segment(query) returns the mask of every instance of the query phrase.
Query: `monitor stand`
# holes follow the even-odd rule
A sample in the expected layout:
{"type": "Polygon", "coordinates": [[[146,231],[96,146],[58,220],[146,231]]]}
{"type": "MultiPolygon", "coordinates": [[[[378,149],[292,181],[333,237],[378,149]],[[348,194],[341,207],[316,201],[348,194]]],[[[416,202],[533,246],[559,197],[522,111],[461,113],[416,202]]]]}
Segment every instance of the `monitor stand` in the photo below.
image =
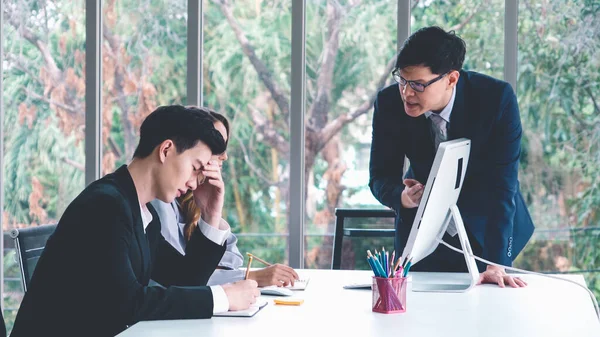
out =
{"type": "Polygon", "coordinates": [[[479,279],[479,272],[474,258],[472,257],[473,253],[460,213],[456,205],[452,205],[449,210],[449,214],[446,218],[444,226],[442,226],[443,230],[438,236],[438,238],[442,238],[451,219],[453,219],[456,226],[457,232],[464,254],[464,256],[468,271],[468,280],[461,279],[460,282],[446,283],[425,283],[417,282],[413,282],[412,290],[418,292],[464,292],[476,285],[479,279]]]}

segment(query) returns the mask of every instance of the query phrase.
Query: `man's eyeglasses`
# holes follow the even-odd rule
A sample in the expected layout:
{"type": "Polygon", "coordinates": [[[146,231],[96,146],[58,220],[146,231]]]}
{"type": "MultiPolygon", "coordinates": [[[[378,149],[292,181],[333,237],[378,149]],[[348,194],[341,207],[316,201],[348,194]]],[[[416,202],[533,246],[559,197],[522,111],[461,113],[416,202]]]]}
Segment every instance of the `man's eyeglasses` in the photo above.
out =
{"type": "Polygon", "coordinates": [[[421,83],[404,79],[400,74],[400,70],[398,69],[394,69],[396,70],[392,71],[392,75],[395,81],[399,83],[402,87],[407,86],[407,82],[413,90],[417,92],[424,92],[425,88],[438,81],[448,74],[448,72],[440,75],[437,77],[425,83],[421,83]]]}

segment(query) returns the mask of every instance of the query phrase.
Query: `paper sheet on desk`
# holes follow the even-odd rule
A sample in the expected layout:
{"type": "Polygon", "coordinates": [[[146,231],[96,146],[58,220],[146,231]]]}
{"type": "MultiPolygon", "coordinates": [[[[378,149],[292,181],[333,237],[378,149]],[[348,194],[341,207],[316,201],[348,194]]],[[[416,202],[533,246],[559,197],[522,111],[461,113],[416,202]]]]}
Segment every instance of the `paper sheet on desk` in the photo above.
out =
{"type": "Polygon", "coordinates": [[[212,315],[215,317],[253,317],[254,315],[268,304],[267,300],[258,298],[256,303],[255,303],[248,308],[249,309],[234,311],[229,311],[212,315]]]}
{"type": "Polygon", "coordinates": [[[294,286],[291,286],[285,287],[291,290],[305,290],[310,279],[308,278],[302,278],[304,279],[297,280],[294,282],[294,286]]]}

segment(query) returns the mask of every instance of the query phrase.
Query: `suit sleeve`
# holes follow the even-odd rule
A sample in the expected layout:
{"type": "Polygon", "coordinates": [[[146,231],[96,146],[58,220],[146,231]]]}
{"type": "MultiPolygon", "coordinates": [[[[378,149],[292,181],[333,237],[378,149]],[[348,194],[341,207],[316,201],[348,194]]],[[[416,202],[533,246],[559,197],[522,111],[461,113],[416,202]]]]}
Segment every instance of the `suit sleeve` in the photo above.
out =
{"type": "Polygon", "coordinates": [[[139,281],[132,267],[130,253],[142,249],[134,233],[132,217],[122,202],[115,198],[109,197],[87,210],[89,225],[96,229],[93,239],[86,243],[87,250],[91,252],[89,262],[94,271],[95,279],[88,282],[98,288],[93,291],[93,296],[91,300],[99,302],[99,307],[110,307],[115,309],[104,313],[107,320],[118,322],[124,326],[133,324],[141,320],[189,319],[208,318],[212,316],[213,310],[213,300],[212,293],[209,287],[185,287],[169,286],[165,288],[161,287],[147,286],[139,281]]]}
{"type": "Polygon", "coordinates": [[[164,286],[205,286],[208,280],[218,265],[225,251],[225,245],[220,245],[210,240],[196,227],[189,242],[186,245],[186,254],[182,255],[167,242],[161,234],[157,235],[158,244],[156,250],[153,254],[154,260],[152,275],[152,279],[164,286]]]}
{"type": "Polygon", "coordinates": [[[518,186],[518,169],[521,146],[522,129],[516,95],[507,83],[502,98],[501,112],[492,131],[490,152],[492,156],[492,166],[490,170],[491,196],[490,212],[486,229],[483,257],[493,262],[510,266],[512,262],[510,248],[513,232],[513,221],[516,208],[514,199],[518,186]]]}
{"type": "Polygon", "coordinates": [[[402,148],[401,144],[397,144],[394,140],[398,139],[396,134],[399,130],[394,130],[390,122],[386,116],[385,106],[382,102],[382,92],[380,92],[374,104],[374,111],[372,129],[372,139],[370,157],[370,167],[369,165],[370,177],[369,186],[374,197],[384,205],[393,209],[397,214],[402,211],[401,198],[401,194],[404,188],[402,181],[402,174],[403,170],[405,153],[402,148]]]}

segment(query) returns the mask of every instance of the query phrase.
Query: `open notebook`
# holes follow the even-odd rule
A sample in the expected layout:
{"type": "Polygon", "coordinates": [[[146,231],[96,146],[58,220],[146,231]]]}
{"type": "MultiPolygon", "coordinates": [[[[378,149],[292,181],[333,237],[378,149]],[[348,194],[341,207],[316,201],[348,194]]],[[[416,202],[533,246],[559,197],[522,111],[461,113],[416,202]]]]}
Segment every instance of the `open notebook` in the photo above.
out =
{"type": "Polygon", "coordinates": [[[291,296],[294,294],[293,290],[305,290],[308,283],[308,279],[303,279],[294,281],[294,286],[279,287],[274,285],[263,287],[259,287],[262,295],[286,296],[291,296]]]}
{"type": "Polygon", "coordinates": [[[294,286],[288,286],[287,288],[291,290],[305,290],[306,287],[310,279],[308,278],[302,278],[304,279],[297,280],[294,282],[294,286]]]}
{"type": "Polygon", "coordinates": [[[212,315],[215,317],[250,317],[254,316],[254,315],[268,304],[267,300],[260,298],[258,298],[256,303],[252,304],[249,308],[244,310],[230,311],[219,313],[212,315]]]}

